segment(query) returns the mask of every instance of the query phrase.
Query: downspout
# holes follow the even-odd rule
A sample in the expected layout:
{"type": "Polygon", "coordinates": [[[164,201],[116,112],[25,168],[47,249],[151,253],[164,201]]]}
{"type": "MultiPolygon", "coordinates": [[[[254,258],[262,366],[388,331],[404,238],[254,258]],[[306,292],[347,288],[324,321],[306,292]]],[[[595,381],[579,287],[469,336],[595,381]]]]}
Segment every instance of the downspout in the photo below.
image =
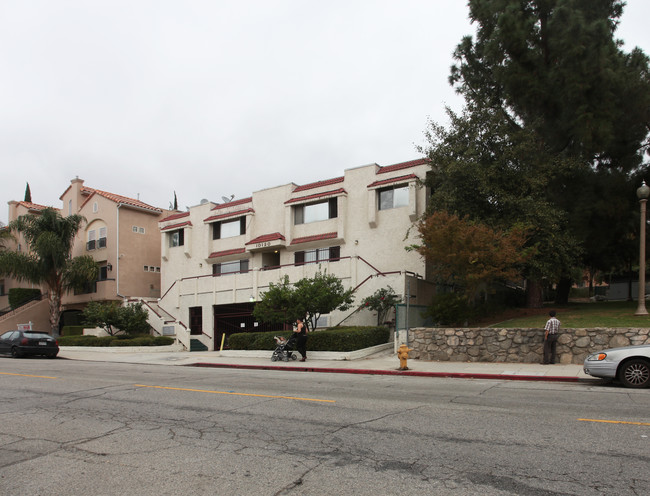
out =
{"type": "Polygon", "coordinates": [[[116,246],[116,293],[118,297],[125,298],[124,296],[120,294],[119,280],[120,268],[120,245],[119,241],[120,237],[120,208],[122,205],[121,203],[117,205],[117,223],[116,246]]]}

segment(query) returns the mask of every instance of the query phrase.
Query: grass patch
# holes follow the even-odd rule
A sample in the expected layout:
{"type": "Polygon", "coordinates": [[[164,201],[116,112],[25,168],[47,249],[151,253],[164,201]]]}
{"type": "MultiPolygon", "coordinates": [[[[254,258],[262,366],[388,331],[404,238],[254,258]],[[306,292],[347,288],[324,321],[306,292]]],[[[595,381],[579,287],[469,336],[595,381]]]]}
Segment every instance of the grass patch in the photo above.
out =
{"type": "Polygon", "coordinates": [[[650,316],[634,316],[637,306],[637,302],[619,301],[605,302],[578,302],[560,306],[547,305],[542,309],[515,309],[493,318],[488,322],[484,322],[480,325],[489,327],[518,328],[543,328],[548,318],[548,312],[552,309],[557,310],[557,317],[561,322],[564,328],[624,327],[643,328],[650,328],[650,316]]]}

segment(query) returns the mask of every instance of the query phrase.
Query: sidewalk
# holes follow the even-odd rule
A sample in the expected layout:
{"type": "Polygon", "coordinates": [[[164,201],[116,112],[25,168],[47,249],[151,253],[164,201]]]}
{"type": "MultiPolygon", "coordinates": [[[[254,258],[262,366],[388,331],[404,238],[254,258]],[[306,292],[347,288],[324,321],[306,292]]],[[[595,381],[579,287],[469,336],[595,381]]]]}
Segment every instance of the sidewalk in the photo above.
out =
{"type": "Polygon", "coordinates": [[[306,372],[417,376],[424,377],[450,377],[484,379],[565,382],[600,382],[600,380],[584,374],[582,365],[570,364],[547,365],[524,363],[485,363],[425,361],[412,359],[408,359],[408,370],[399,370],[399,360],[391,349],[382,348],[354,354],[319,352],[309,352],[307,361],[271,362],[271,352],[246,351],[200,352],[168,351],[170,347],[150,348],[121,348],[117,347],[101,348],[61,347],[59,357],[64,359],[161,365],[188,366],[306,372]]]}

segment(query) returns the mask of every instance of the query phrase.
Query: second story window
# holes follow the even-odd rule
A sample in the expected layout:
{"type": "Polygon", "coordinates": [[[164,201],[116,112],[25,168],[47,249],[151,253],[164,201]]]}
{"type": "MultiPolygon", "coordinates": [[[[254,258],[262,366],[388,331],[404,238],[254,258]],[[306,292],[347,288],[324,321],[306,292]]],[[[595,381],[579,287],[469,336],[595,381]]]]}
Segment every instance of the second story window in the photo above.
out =
{"type": "Polygon", "coordinates": [[[88,231],[87,249],[88,251],[97,249],[96,248],[96,232],[97,231],[93,230],[88,231]]]}
{"type": "Polygon", "coordinates": [[[336,218],[338,215],[337,202],[337,198],[330,198],[329,200],[313,203],[294,206],[294,224],[298,225],[313,222],[336,218]]]}
{"type": "Polygon", "coordinates": [[[225,221],[213,223],[213,239],[222,239],[246,234],[246,217],[241,217],[234,220],[225,221]]]}
{"type": "Polygon", "coordinates": [[[393,187],[381,189],[378,192],[378,206],[379,210],[385,210],[409,205],[409,187],[402,185],[393,187]]]}
{"type": "Polygon", "coordinates": [[[184,244],[184,232],[183,228],[178,230],[172,231],[168,233],[169,237],[169,245],[170,247],[174,247],[183,246],[184,244]]]}
{"type": "Polygon", "coordinates": [[[105,248],[107,245],[107,228],[102,226],[99,230],[98,248],[105,248]]]}

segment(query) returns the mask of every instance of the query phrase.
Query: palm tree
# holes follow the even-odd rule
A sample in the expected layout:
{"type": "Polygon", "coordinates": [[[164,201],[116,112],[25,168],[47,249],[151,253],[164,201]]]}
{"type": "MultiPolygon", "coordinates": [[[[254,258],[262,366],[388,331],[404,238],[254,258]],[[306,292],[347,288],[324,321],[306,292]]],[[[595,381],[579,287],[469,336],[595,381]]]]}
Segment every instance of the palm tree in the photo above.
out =
{"type": "Polygon", "coordinates": [[[71,251],[75,237],[85,219],[79,215],[62,216],[58,211],[52,208],[46,208],[37,215],[28,214],[21,216],[9,224],[8,228],[21,234],[28,245],[28,251],[22,252],[3,250],[0,254],[0,273],[24,281],[36,284],[44,284],[48,290],[48,297],[50,305],[50,323],[53,336],[58,336],[60,318],[62,310],[61,296],[72,289],[79,289],[98,278],[98,266],[92,257],[85,255],[72,258],[71,251]]]}

